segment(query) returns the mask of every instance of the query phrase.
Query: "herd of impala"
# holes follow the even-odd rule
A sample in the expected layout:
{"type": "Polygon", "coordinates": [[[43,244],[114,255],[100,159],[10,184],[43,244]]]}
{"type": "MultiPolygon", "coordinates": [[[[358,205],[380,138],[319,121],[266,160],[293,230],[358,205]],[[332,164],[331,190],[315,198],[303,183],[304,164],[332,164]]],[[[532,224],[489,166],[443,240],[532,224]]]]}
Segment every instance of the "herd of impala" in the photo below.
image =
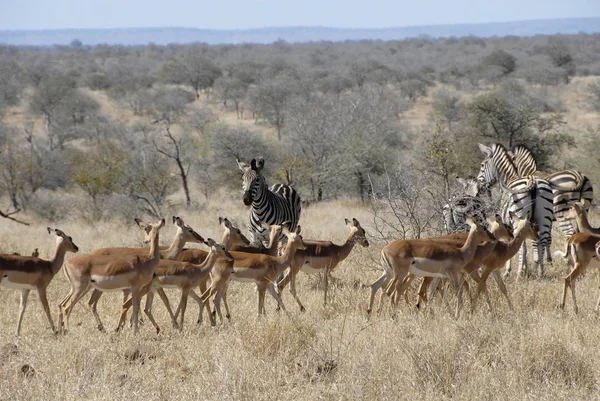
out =
{"type": "MultiPolygon", "coordinates": [[[[220,242],[204,238],[175,215],[172,222],[178,227],[170,247],[159,247],[159,232],[166,222],[147,223],[135,220],[145,233],[144,241],[150,247],[141,248],[121,247],[97,249],[88,254],[75,256],[65,261],[66,252],[78,253],[78,248],[72,238],[59,229],[48,228],[48,233],[56,235],[56,247],[52,260],[39,259],[37,248],[32,256],[0,254],[0,282],[3,286],[21,290],[21,299],[16,334],[20,334],[24,312],[30,290],[36,290],[52,330],[56,332],[46,295],[48,286],[62,265],[71,289],[58,306],[58,332],[63,333],[68,329],[70,315],[74,307],[89,290],[93,290],[88,302],[98,329],[105,330],[95,306],[104,291],[123,291],[123,303],[117,331],[125,325],[128,309],[132,308],[131,322],[134,332],[138,332],[140,299],[146,294],[145,314],[159,333],[160,329],[152,314],[153,297],[156,291],[165,305],[174,328],[182,329],[189,295],[199,304],[198,323],[201,323],[205,307],[213,326],[217,314],[222,324],[221,300],[225,306],[226,316],[230,320],[227,291],[230,280],[255,283],[258,294],[258,315],[265,313],[264,300],[267,289],[277,302],[278,308],[285,309],[280,294],[287,284],[300,309],[305,310],[296,292],[295,279],[300,270],[310,273],[322,272],[325,279],[324,304],[327,300],[328,276],[333,269],[348,256],[356,243],[369,247],[365,232],[357,219],[345,220],[349,231],[346,241],[339,246],[328,241],[304,240],[299,226],[292,232],[288,230],[286,224],[271,226],[268,246],[255,246],[226,218],[218,218],[224,233],[220,242]],[[182,292],[179,304],[174,313],[165,294],[164,288],[178,288],[182,292]],[[186,242],[206,244],[209,249],[185,248],[186,242]],[[278,243],[282,233],[287,239],[285,245],[278,243]],[[215,309],[211,312],[211,300],[215,309]]],[[[371,285],[371,292],[367,312],[371,312],[376,292],[383,287],[381,299],[386,293],[395,304],[417,275],[424,278],[419,289],[419,303],[432,298],[442,279],[450,282],[457,296],[457,314],[461,311],[463,287],[470,293],[466,276],[471,277],[477,284],[477,290],[471,300],[471,308],[481,294],[485,295],[490,311],[492,306],[486,289],[486,280],[491,273],[510,307],[511,303],[499,271],[501,267],[515,255],[526,238],[537,239],[528,218],[511,217],[516,221],[514,232],[497,217],[488,219],[489,229],[484,228],[467,219],[470,229],[469,234],[454,234],[434,238],[393,241],[381,250],[382,276],[371,285]]],[[[560,307],[564,307],[567,289],[571,289],[575,311],[577,311],[574,279],[583,274],[592,258],[600,258],[600,229],[591,227],[583,207],[575,202],[568,213],[568,217],[576,220],[581,232],[567,239],[565,252],[556,251],[574,267],[565,279],[560,307]]],[[[595,309],[600,308],[600,296],[595,309]]]]}

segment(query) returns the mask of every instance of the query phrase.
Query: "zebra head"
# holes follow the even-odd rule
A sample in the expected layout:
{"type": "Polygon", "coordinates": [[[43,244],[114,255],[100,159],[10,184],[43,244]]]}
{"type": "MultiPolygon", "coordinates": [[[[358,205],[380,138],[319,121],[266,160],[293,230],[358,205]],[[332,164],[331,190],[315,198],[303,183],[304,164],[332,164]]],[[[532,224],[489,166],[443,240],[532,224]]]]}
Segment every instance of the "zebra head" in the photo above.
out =
{"type": "Polygon", "coordinates": [[[257,163],[256,159],[253,159],[249,165],[236,159],[239,169],[243,172],[242,179],[243,201],[246,206],[250,206],[259,193],[261,187],[265,185],[264,177],[261,173],[264,166],[264,159],[260,158],[257,163]]]}
{"type": "Polygon", "coordinates": [[[486,157],[481,163],[479,172],[476,178],[479,192],[479,194],[487,192],[491,186],[493,186],[497,182],[498,178],[498,174],[497,170],[496,165],[493,159],[493,144],[491,148],[483,144],[479,144],[479,149],[486,157]]]}

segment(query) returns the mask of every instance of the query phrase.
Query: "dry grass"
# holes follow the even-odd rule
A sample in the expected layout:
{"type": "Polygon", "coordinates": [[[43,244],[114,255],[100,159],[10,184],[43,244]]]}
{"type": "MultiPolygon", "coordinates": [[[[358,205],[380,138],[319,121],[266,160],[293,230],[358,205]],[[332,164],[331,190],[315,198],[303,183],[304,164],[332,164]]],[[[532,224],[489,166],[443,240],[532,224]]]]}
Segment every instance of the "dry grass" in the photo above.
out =
{"type": "MultiPolygon", "coordinates": [[[[334,273],[336,284],[330,291],[330,306],[322,307],[322,291],[317,277],[299,274],[298,291],[308,311],[301,314],[288,291],[283,294],[289,313],[274,313],[275,301],[267,300],[267,318],[256,319],[256,294],[251,284],[231,283],[229,296],[233,322],[214,328],[194,325],[195,305],[191,307],[183,334],[171,329],[164,307],[157,300],[154,313],[164,332],[157,336],[148,323],[142,326],[140,337],[134,337],[129,329],[119,335],[96,332],[93,319],[84,302],[75,308],[71,321],[71,332],[62,337],[51,334],[36,295],[30,297],[21,338],[14,337],[19,298],[16,291],[0,289],[0,399],[157,399],[438,399],[590,399],[597,396],[600,368],[598,316],[592,311],[597,291],[592,273],[578,284],[581,314],[574,316],[570,299],[564,312],[557,309],[564,266],[555,262],[545,280],[509,280],[507,284],[516,309],[510,313],[494,284],[490,285],[497,314],[492,316],[484,306],[457,319],[440,299],[422,312],[402,304],[393,318],[388,308],[368,319],[365,312],[369,290],[363,286],[374,281],[379,273],[370,260],[378,255],[380,247],[376,243],[367,250],[357,248],[334,273]]],[[[349,201],[310,206],[302,217],[305,237],[344,240],[343,217],[357,217],[368,230],[370,216],[364,208],[349,201]]],[[[138,227],[108,223],[82,227],[78,222],[65,222],[57,226],[71,235],[84,252],[105,245],[134,245],[141,236],[138,227]]],[[[28,228],[4,222],[0,235],[3,251],[28,253],[38,246],[44,258],[52,253],[52,238],[44,232],[44,223],[28,228]]],[[[242,223],[247,213],[236,199],[211,204],[203,215],[180,215],[204,236],[220,236],[216,217],[224,214],[242,223]]],[[[106,294],[100,302],[99,311],[108,327],[117,323],[120,294],[106,294]]],[[[60,299],[69,291],[63,272],[58,274],[48,290],[54,316],[60,299]]],[[[163,242],[168,242],[174,231],[171,226],[164,230],[163,242]]],[[[171,299],[174,304],[180,295],[171,290],[171,299]]]]}

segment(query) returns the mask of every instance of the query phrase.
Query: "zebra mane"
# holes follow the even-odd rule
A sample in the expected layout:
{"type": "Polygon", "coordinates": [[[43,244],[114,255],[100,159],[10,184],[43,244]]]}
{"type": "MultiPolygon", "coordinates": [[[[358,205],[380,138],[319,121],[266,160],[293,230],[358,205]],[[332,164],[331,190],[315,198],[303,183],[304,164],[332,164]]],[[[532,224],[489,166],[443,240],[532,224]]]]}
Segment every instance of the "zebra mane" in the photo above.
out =
{"type": "Polygon", "coordinates": [[[509,181],[513,179],[518,177],[518,170],[510,155],[509,151],[500,143],[495,143],[491,145],[492,155],[491,157],[498,159],[501,159],[502,166],[496,165],[496,169],[498,173],[504,175],[504,181],[509,181]]]}
{"type": "Polygon", "coordinates": [[[537,170],[537,165],[534,157],[530,150],[526,146],[522,145],[516,145],[509,153],[517,169],[517,172],[520,177],[522,177],[534,174],[537,170]]]}

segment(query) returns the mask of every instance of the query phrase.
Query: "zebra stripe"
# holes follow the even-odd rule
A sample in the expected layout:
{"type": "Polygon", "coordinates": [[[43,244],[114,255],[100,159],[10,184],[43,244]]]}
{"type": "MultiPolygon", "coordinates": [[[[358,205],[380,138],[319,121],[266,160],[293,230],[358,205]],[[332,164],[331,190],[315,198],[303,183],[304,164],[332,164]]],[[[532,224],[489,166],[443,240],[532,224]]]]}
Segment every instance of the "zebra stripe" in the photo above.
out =
{"type": "Polygon", "coordinates": [[[514,163],[517,169],[519,176],[524,176],[534,174],[539,177],[546,179],[551,185],[553,193],[553,211],[554,217],[558,224],[561,231],[566,238],[578,232],[579,232],[576,222],[572,220],[564,218],[565,213],[568,211],[570,204],[575,201],[583,201],[585,206],[586,211],[588,211],[593,200],[593,187],[588,177],[576,170],[566,170],[553,173],[542,172],[537,170],[537,166],[534,158],[531,152],[525,146],[519,145],[510,152],[514,163]]]}
{"type": "MultiPolygon", "coordinates": [[[[539,276],[543,275],[544,267],[543,255],[545,249],[549,252],[551,241],[551,233],[553,212],[552,208],[553,202],[552,189],[548,181],[534,176],[519,178],[516,167],[504,146],[500,144],[493,144],[489,147],[479,144],[480,150],[487,156],[482,163],[477,179],[481,190],[487,190],[491,186],[498,182],[503,189],[502,208],[503,219],[507,222],[511,221],[510,216],[511,211],[520,218],[529,216],[532,223],[536,226],[539,239],[533,242],[534,260],[538,267],[539,276]]],[[[524,242],[519,252],[519,259],[518,272],[522,275],[526,260],[526,248],[524,242]]],[[[511,270],[507,264],[507,273],[511,270]]]]}
{"type": "Polygon", "coordinates": [[[281,224],[288,221],[288,227],[290,231],[294,231],[298,225],[301,212],[301,199],[297,192],[290,186],[283,184],[274,184],[269,191],[264,177],[261,172],[264,165],[264,161],[261,157],[257,163],[254,158],[250,165],[243,163],[238,160],[238,167],[243,171],[242,182],[242,187],[244,191],[243,199],[245,204],[250,207],[249,229],[252,242],[265,239],[268,234],[268,230],[262,226],[263,223],[268,225],[281,224]]]}

